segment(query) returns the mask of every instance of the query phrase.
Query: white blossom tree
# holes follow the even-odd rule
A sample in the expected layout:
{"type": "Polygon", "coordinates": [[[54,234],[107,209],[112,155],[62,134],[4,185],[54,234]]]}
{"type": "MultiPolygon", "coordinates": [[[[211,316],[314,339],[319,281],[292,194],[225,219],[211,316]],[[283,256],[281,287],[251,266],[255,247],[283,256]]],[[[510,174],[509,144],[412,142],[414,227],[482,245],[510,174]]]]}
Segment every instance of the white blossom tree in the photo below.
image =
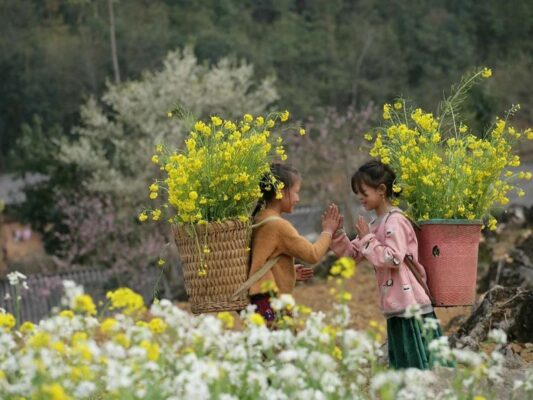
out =
{"type": "Polygon", "coordinates": [[[176,119],[167,117],[167,112],[179,104],[197,116],[202,117],[218,114],[226,118],[233,118],[246,112],[254,114],[263,112],[278,97],[274,84],[274,78],[268,77],[256,83],[253,66],[244,62],[239,63],[226,58],[212,66],[198,63],[191,47],[169,53],[159,71],[145,73],[140,80],[117,84],[110,84],[100,103],[92,97],[81,107],[81,124],[73,130],[74,140],[61,140],[59,156],[62,163],[75,169],[80,178],[79,184],[89,193],[109,195],[131,212],[130,207],[140,204],[147,196],[147,186],[154,171],[150,164],[150,158],[156,144],[163,143],[178,147],[184,141],[185,126],[176,119]]]}

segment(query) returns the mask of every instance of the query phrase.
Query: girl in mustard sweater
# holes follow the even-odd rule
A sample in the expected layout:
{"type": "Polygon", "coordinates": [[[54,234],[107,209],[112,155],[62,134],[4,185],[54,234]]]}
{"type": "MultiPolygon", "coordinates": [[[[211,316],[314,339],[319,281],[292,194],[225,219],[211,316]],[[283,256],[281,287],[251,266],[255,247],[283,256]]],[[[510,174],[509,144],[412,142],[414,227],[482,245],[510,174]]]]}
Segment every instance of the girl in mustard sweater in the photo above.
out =
{"type": "Polygon", "coordinates": [[[288,165],[275,163],[271,165],[270,173],[261,180],[260,187],[263,195],[254,212],[254,222],[256,226],[253,232],[250,276],[259,270],[268,260],[279,257],[273,267],[268,271],[254,284],[250,288],[249,292],[252,304],[257,306],[256,310],[269,322],[274,320],[275,315],[270,305],[270,293],[264,288],[270,286],[276,294],[292,294],[297,276],[294,263],[294,257],[311,264],[316,264],[321,260],[328,250],[333,234],[340,222],[340,216],[337,208],[329,206],[322,216],[322,231],[315,243],[311,243],[299,234],[289,221],[281,218],[281,213],[291,213],[294,207],[299,201],[299,192],[301,184],[301,178],[297,170],[288,165]],[[269,281],[270,285],[264,285],[269,281]]]}

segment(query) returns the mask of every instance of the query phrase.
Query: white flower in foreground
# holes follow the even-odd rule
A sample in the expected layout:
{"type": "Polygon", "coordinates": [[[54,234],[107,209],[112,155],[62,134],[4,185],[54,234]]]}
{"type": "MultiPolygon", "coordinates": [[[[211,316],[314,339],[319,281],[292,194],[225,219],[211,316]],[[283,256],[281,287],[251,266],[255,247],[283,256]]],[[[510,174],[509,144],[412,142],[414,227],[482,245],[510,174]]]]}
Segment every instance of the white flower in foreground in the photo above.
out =
{"type": "Polygon", "coordinates": [[[276,311],[287,310],[291,310],[293,309],[295,305],[295,301],[293,296],[289,294],[281,294],[280,296],[275,298],[271,300],[271,304],[272,308],[276,311]]]}
{"type": "Polygon", "coordinates": [[[24,282],[27,278],[27,276],[23,274],[18,271],[14,271],[10,273],[7,276],[10,285],[14,286],[18,285],[21,281],[24,282]]]}
{"type": "Polygon", "coordinates": [[[64,307],[73,308],[74,304],[74,299],[78,296],[84,294],[84,290],[82,285],[77,285],[75,281],[69,280],[63,280],[64,295],[61,300],[61,305],[64,307]]]}
{"type": "Polygon", "coordinates": [[[507,343],[507,336],[506,332],[500,329],[494,329],[489,332],[488,337],[491,340],[498,344],[503,344],[507,343]]]}

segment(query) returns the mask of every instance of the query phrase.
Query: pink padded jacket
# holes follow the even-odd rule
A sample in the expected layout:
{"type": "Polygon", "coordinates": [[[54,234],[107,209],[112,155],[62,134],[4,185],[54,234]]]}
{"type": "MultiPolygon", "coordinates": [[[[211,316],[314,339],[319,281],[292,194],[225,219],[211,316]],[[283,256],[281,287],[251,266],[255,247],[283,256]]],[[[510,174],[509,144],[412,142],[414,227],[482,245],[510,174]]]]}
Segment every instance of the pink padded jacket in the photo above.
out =
{"type": "Polygon", "coordinates": [[[370,233],[360,239],[356,238],[351,242],[345,233],[341,231],[335,234],[330,247],[338,257],[348,256],[360,261],[364,258],[374,265],[380,296],[380,307],[386,319],[394,316],[405,317],[411,316],[406,311],[411,305],[419,305],[422,315],[433,311],[430,299],[416,279],[404,261],[405,257],[411,258],[418,269],[422,278],[426,281],[426,275],[423,267],[418,261],[418,242],[411,223],[398,208],[394,208],[386,214],[370,222],[370,233]]]}

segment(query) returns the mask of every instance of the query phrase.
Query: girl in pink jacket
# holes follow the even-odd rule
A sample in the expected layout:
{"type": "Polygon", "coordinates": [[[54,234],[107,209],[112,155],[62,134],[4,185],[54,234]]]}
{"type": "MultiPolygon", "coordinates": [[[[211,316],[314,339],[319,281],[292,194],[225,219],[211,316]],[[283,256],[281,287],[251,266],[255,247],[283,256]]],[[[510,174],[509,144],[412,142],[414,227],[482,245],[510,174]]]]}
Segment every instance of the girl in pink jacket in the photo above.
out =
{"type": "Polygon", "coordinates": [[[375,211],[377,217],[369,224],[360,216],[355,226],[358,236],[351,242],[342,228],[342,220],[330,246],[337,256],[350,256],[359,261],[365,258],[374,266],[380,294],[380,307],[387,320],[388,345],[390,366],[394,368],[410,368],[428,369],[432,363],[428,348],[428,340],[443,335],[439,325],[430,338],[424,337],[421,320],[413,317],[413,309],[418,309],[423,319],[436,317],[430,299],[407,265],[406,258],[412,261],[411,265],[417,269],[421,278],[425,283],[426,277],[424,269],[418,262],[418,245],[416,235],[410,222],[399,209],[391,205],[391,198],[397,194],[394,189],[395,174],[388,166],[375,159],[361,166],[354,174],[351,181],[352,189],[365,209],[375,211]]]}

